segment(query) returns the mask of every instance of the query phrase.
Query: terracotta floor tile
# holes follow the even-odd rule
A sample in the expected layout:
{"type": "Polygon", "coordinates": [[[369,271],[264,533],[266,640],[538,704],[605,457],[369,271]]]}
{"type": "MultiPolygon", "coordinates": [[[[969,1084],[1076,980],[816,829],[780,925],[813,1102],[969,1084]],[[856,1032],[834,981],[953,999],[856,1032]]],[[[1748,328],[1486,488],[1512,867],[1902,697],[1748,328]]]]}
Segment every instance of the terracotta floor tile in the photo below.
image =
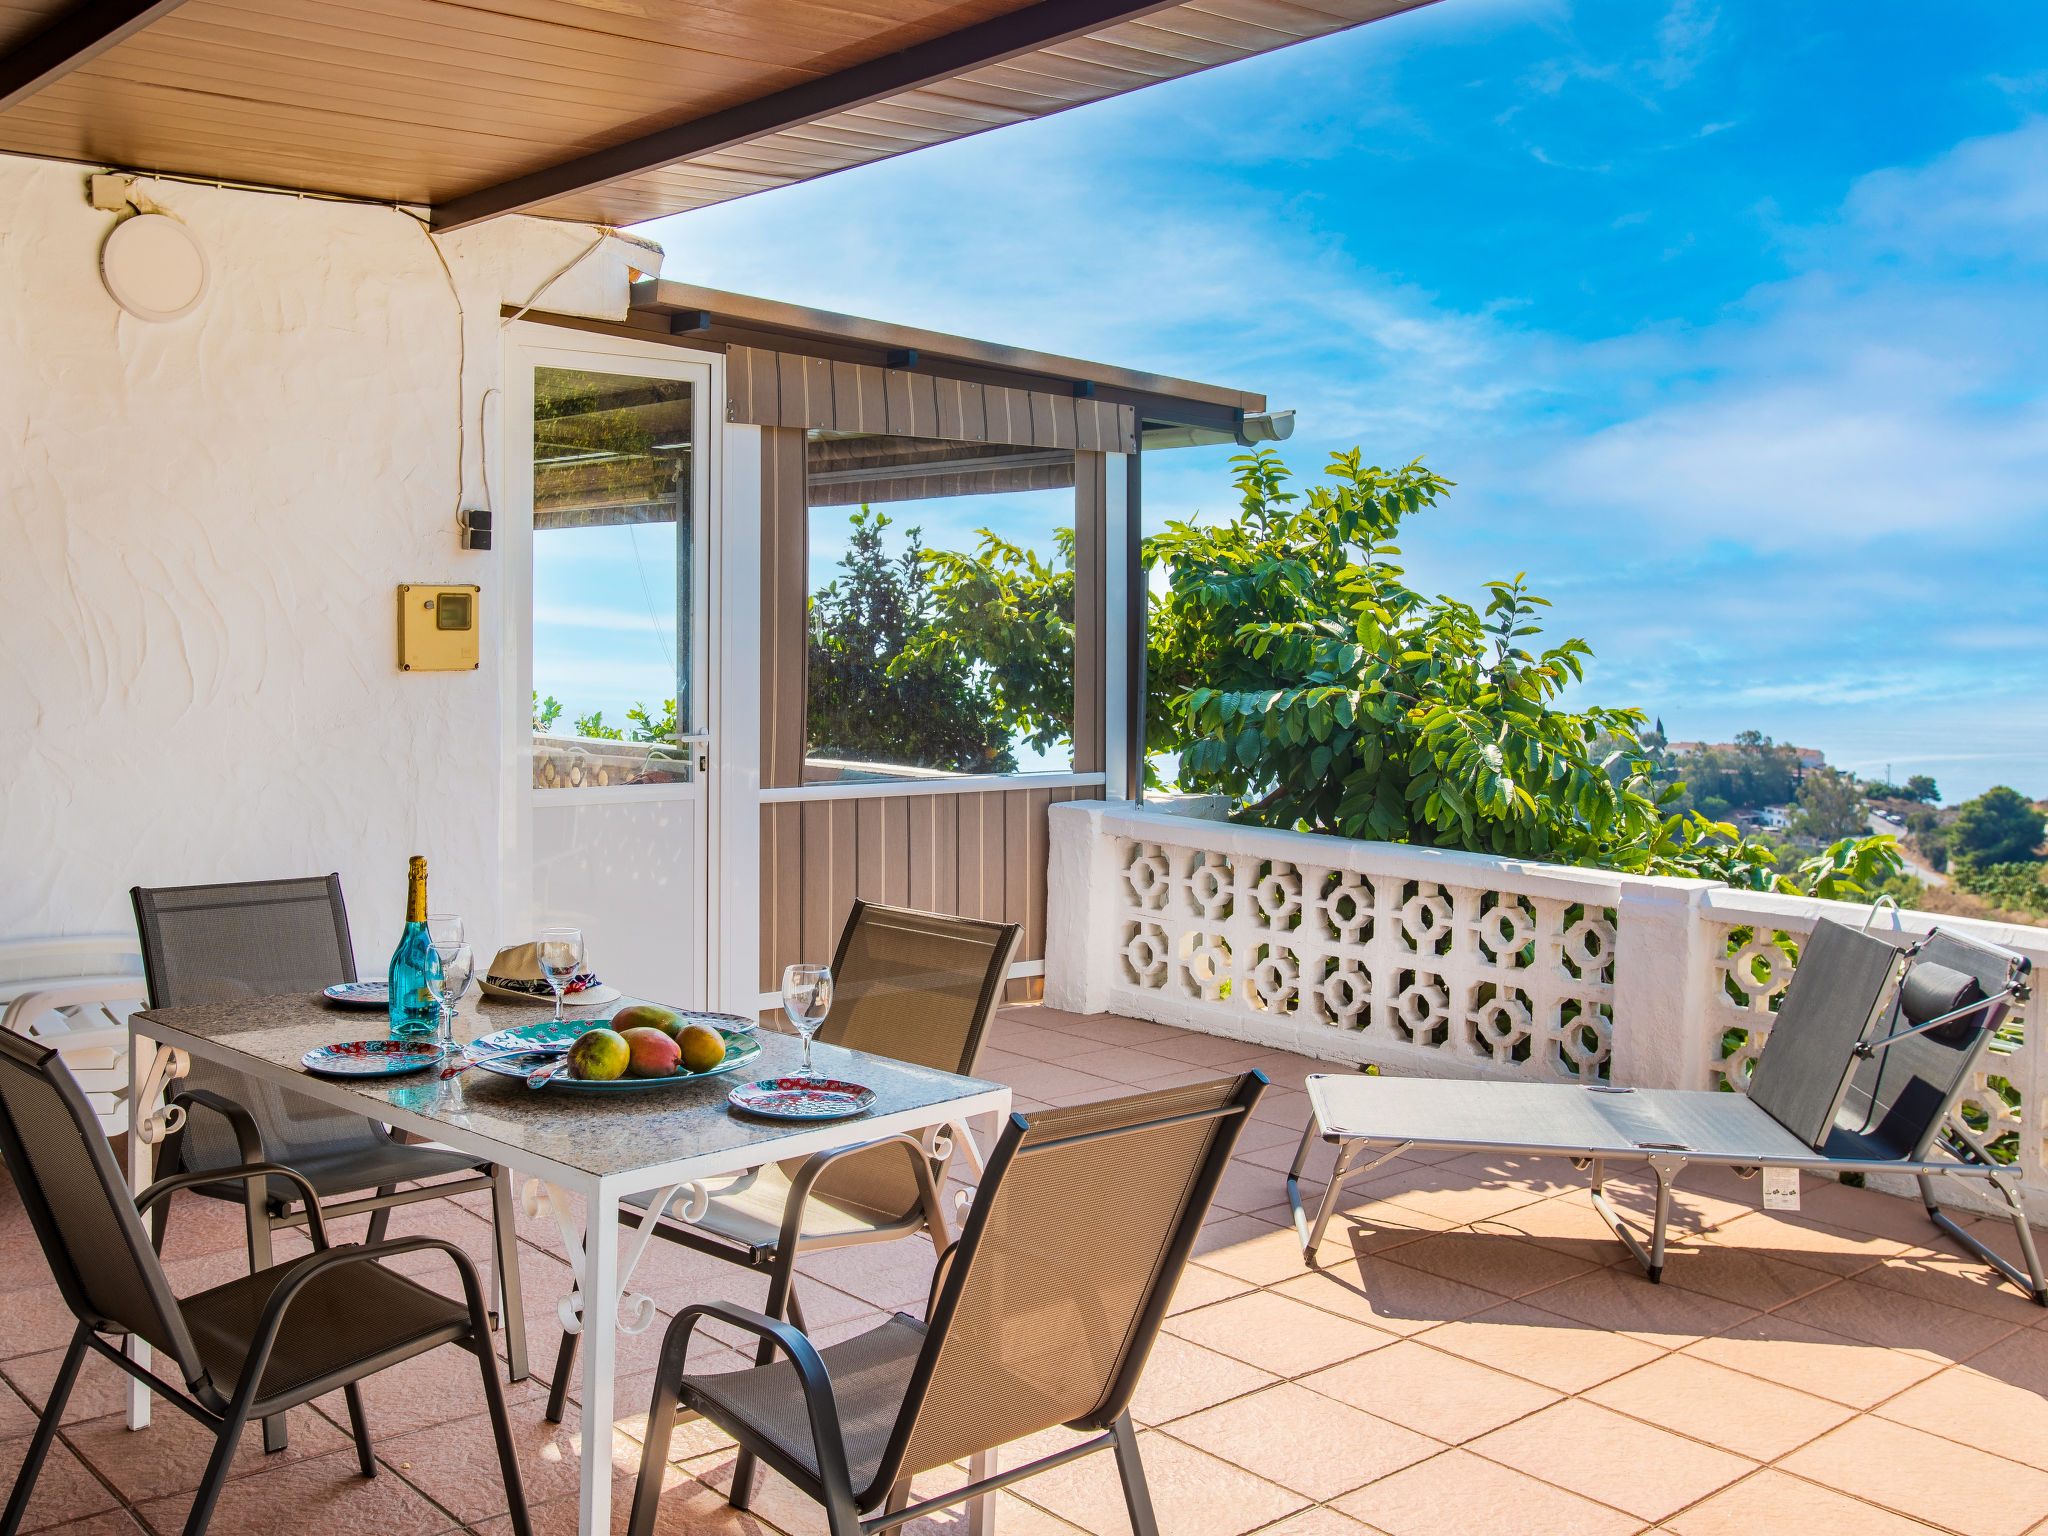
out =
{"type": "Polygon", "coordinates": [[[1836,1282],[1837,1277],[1822,1270],[1747,1248],[1700,1244],[1669,1252],[1661,1284],[1699,1292],[1754,1311],[1767,1311],[1836,1282]]]}
{"type": "MultiPolygon", "coordinates": [[[[1140,1457],[1161,1531],[1180,1536],[1234,1536],[1263,1527],[1306,1506],[1307,1500],[1229,1463],[1154,1431],[1140,1435],[1140,1457]]],[[[1121,1536],[1130,1529],[1114,1457],[1105,1451],[1055,1469],[1020,1485],[1028,1499],[1075,1525],[1103,1536],[1121,1536]]]]}
{"type": "Polygon", "coordinates": [[[1459,1357],[1437,1351],[1412,1341],[1404,1341],[1303,1379],[1302,1386],[1449,1445],[1471,1440],[1557,1401],[1557,1393],[1459,1357]]]}
{"type": "Polygon", "coordinates": [[[1392,1342],[1396,1335],[1271,1291],[1258,1291],[1170,1319],[1167,1326],[1172,1333],[1281,1377],[1293,1377],[1346,1360],[1392,1342]]]}
{"type": "Polygon", "coordinates": [[[1564,1158],[1493,1152],[1466,1152],[1437,1164],[1446,1174],[1461,1177],[1476,1185],[1495,1185],[1523,1189],[1546,1197],[1583,1189],[1587,1180],[1564,1158]]]}
{"type": "Polygon", "coordinates": [[[1196,1264],[1189,1264],[1176,1286],[1169,1310],[1170,1316],[1243,1294],[1253,1289],[1251,1283],[1196,1264]]]}
{"type": "Polygon", "coordinates": [[[1389,1190],[1385,1198],[1393,1203],[1457,1224],[1492,1219],[1532,1203],[1543,1196],[1530,1190],[1500,1185],[1475,1184],[1465,1177],[1435,1168],[1417,1170],[1401,1187],[1389,1190]]]}
{"type": "Polygon", "coordinates": [[[1783,1459],[1781,1469],[1913,1517],[1976,1536],[2021,1536],[2048,1510],[2048,1474],[1884,1419],[1865,1416],[1783,1459]]]}
{"type": "Polygon", "coordinates": [[[2042,1309],[1978,1259],[1950,1255],[1890,1258],[1858,1274],[1858,1281],[1940,1304],[1969,1310],[2028,1328],[2040,1321],[2042,1309]]]}
{"type": "Polygon", "coordinates": [[[1202,1265],[1259,1286],[1303,1273],[1306,1269],[1299,1240],[1293,1229],[1247,1215],[1233,1215],[1205,1223],[1193,1252],[1202,1265]]]}
{"type": "MultiPolygon", "coordinates": [[[[1006,1076],[998,1079],[1019,1092],[1047,1102],[1058,1102],[1061,1097],[1076,1092],[1114,1092],[1122,1086],[1110,1079],[1077,1071],[1062,1064],[1059,1058],[1032,1061],[1023,1066],[1010,1069],[1006,1076]]],[[[1071,1042],[1062,1042],[1061,1057],[1071,1048],[1071,1042]]]]}
{"type": "Polygon", "coordinates": [[[1237,1147],[1239,1153],[1286,1145],[1290,1150],[1297,1146],[1302,1132],[1301,1126],[1289,1127],[1253,1118],[1247,1122],[1240,1132],[1237,1147]]]}
{"type": "Polygon", "coordinates": [[[1465,1451],[1454,1450],[1404,1470],[1335,1501],[1338,1509],[1391,1536],[1582,1536],[1628,1536],[1641,1528],[1639,1520],[1465,1451]]]}
{"type": "MultiPolygon", "coordinates": [[[[85,1357],[67,1403],[62,1422],[68,1425],[125,1411],[127,1376],[117,1367],[91,1351],[85,1357]]],[[[17,1357],[0,1367],[9,1383],[38,1415],[42,1410],[64,1355],[64,1348],[54,1348],[39,1354],[17,1357]]],[[[51,1342],[67,1344],[69,1329],[64,1336],[51,1342]]],[[[163,1411],[178,1412],[174,1407],[163,1411]]]]}
{"type": "Polygon", "coordinates": [[[1880,1417],[1974,1446],[2048,1472],[2048,1402],[2037,1391],[2003,1381],[1970,1365],[1950,1366],[1875,1409],[1880,1417]]]}
{"type": "Polygon", "coordinates": [[[1471,1223],[1473,1231],[1538,1239],[1550,1247],[1603,1266],[1631,1260],[1626,1250],[1594,1208],[1584,1190],[1579,1190],[1521,1206],[1500,1216],[1471,1223]]]}
{"type": "Polygon", "coordinates": [[[1468,1450],[1653,1522],[1660,1520],[1747,1474],[1756,1465],[1751,1460],[1693,1441],[1582,1400],[1567,1400],[1469,1443],[1468,1450]]]}
{"type": "MultiPolygon", "coordinates": [[[[357,1468],[353,1451],[294,1463],[231,1481],[223,1488],[207,1536],[276,1536],[283,1531],[316,1532],[321,1536],[432,1536],[459,1524],[395,1474],[364,1480],[357,1468]]],[[[192,1500],[188,1492],[140,1506],[139,1514],[158,1531],[180,1530],[192,1500]]]]}
{"type": "Polygon", "coordinates": [[[1234,1161],[1219,1180],[1214,1199],[1215,1206],[1224,1210],[1240,1212],[1256,1212],[1286,1201],[1284,1176],[1255,1165],[1234,1161]]]}
{"type": "Polygon", "coordinates": [[[1777,1314],[1765,1314],[1686,1347],[1682,1352],[1762,1379],[1803,1390],[1858,1409],[1869,1408],[1940,1369],[1942,1363],[1928,1356],[1865,1345],[1793,1321],[1777,1314]]]}
{"type": "Polygon", "coordinates": [[[2048,1330],[2020,1330],[2004,1337],[1968,1360],[1971,1368],[2006,1384],[2024,1388],[2042,1397],[2048,1397],[2048,1330]]]}
{"type": "MultiPolygon", "coordinates": [[[[475,1358],[459,1348],[441,1347],[360,1382],[366,1421],[375,1444],[439,1422],[471,1416],[485,1409],[484,1392],[475,1358]]],[[[519,1384],[502,1385],[508,1404],[521,1404],[547,1393],[543,1373],[552,1367],[552,1349],[538,1352],[535,1373],[519,1384]]],[[[345,1401],[338,1391],[316,1400],[314,1405],[334,1423],[347,1423],[345,1401]]]]}
{"type": "MultiPolygon", "coordinates": [[[[120,1508],[118,1498],[70,1451],[61,1438],[50,1447],[22,1524],[23,1533],[81,1520],[120,1508]]],[[[24,1438],[0,1444],[0,1487],[11,1492],[30,1441],[24,1438]]]]}
{"type": "MultiPolygon", "coordinates": [[[[131,1504],[140,1504],[198,1487],[216,1442],[212,1432],[175,1408],[159,1402],[153,1410],[150,1427],[140,1432],[128,1430],[123,1413],[71,1426],[64,1433],[74,1449],[131,1504]]],[[[260,1426],[252,1425],[245,1430],[229,1475],[242,1477],[301,1460],[352,1449],[351,1435],[308,1406],[292,1409],[287,1416],[288,1447],[274,1455],[263,1451],[260,1426]]]]}
{"type": "MultiPolygon", "coordinates": [[[[82,1519],[42,1528],[37,1536],[149,1536],[144,1527],[125,1511],[116,1509],[82,1519]]],[[[31,1527],[25,1522],[22,1531],[27,1532],[31,1527]]]]}
{"type": "Polygon", "coordinates": [[[1938,1304],[1866,1283],[1861,1277],[1846,1280],[1781,1307],[1772,1315],[1817,1327],[1849,1339],[1886,1348],[1917,1350],[1944,1361],[1964,1360],[2015,1329],[2013,1322],[1938,1304]]]}
{"type": "Polygon", "coordinates": [[[1056,1062],[1060,1066],[1122,1085],[1127,1089],[1141,1087],[1154,1079],[1184,1070],[1190,1063],[1143,1049],[1114,1045],[1102,1045],[1094,1041],[1077,1040],[1073,1051],[1056,1062]]]}
{"type": "Polygon", "coordinates": [[[1514,1299],[1599,1266],[1554,1247],[1513,1237],[1457,1229],[1401,1245],[1390,1256],[1395,1262],[1514,1299]]]}
{"type": "MultiPolygon", "coordinates": [[[[750,1513],[789,1536],[826,1536],[827,1526],[821,1506],[765,1465],[757,1466],[750,1513]]],[[[722,1498],[731,1486],[734,1458],[730,1453],[689,1464],[689,1470],[702,1482],[722,1498]]]]}
{"type": "Polygon", "coordinates": [[[1658,1359],[1661,1348],[1632,1336],[1588,1328],[1563,1317],[1520,1303],[1507,1303],[1414,1335],[1419,1342],[1566,1393],[1575,1393],[1658,1359]]]}
{"type": "Polygon", "coordinates": [[[1165,1432],[1274,1482],[1321,1502],[1442,1451],[1442,1443],[1323,1395],[1292,1384],[1282,1384],[1175,1422],[1165,1432]]]}
{"type": "Polygon", "coordinates": [[[1874,1190],[1854,1188],[1834,1181],[1808,1178],[1804,1182],[1801,1214],[1844,1231],[1891,1239],[1916,1248],[1942,1244],[1942,1240],[1919,1201],[1903,1199],[1874,1190]]]}
{"type": "Polygon", "coordinates": [[[1249,1061],[1262,1053],[1260,1047],[1222,1037],[1190,1033],[1183,1034],[1169,1044],[1155,1043],[1152,1048],[1191,1064],[1214,1065],[1223,1070],[1235,1064],[1249,1061]]]}
{"type": "Polygon", "coordinates": [[[1771,1461],[1855,1416],[1851,1408],[1778,1384],[1765,1381],[1683,1353],[1673,1353],[1640,1369],[1606,1382],[1583,1394],[1587,1400],[1755,1460],[1771,1461]]]}
{"type": "Polygon", "coordinates": [[[32,1434],[38,1421],[38,1413],[23,1397],[4,1382],[0,1382],[0,1441],[32,1434]]]}
{"type": "Polygon", "coordinates": [[[43,1284],[6,1293],[4,1305],[0,1305],[0,1360],[48,1350],[52,1341],[64,1341],[76,1327],[76,1319],[64,1302],[55,1285],[47,1281],[43,1284]]]}
{"type": "Polygon", "coordinates": [[[1275,1383],[1278,1377],[1231,1357],[1222,1355],[1163,1331],[1157,1338],[1142,1375],[1131,1409],[1134,1419],[1146,1425],[1163,1424],[1275,1383]]]}
{"type": "Polygon", "coordinates": [[[1320,1506],[1305,1510],[1265,1530],[1260,1536],[1379,1536],[1373,1529],[1330,1507],[1320,1506]]]}
{"type": "MultiPolygon", "coordinates": [[[[731,1510],[722,1494],[672,1468],[665,1478],[655,1528],[657,1536],[777,1536],[775,1529],[760,1519],[731,1510]]],[[[528,1504],[535,1536],[578,1536],[579,1501],[575,1496],[528,1504]]],[[[636,1481],[622,1476],[613,1482],[611,1530],[614,1536],[626,1536],[636,1481]]],[[[479,1536],[514,1536],[509,1515],[498,1515],[479,1521],[468,1528],[479,1536]]]]}
{"type": "Polygon", "coordinates": [[[1595,1327],[1630,1333],[1651,1342],[1675,1348],[1705,1335],[1721,1332],[1751,1316],[1757,1310],[1677,1287],[1652,1284],[1641,1271],[1632,1265],[1591,1271],[1528,1297],[1528,1303],[1595,1327]]]}
{"type": "MultiPolygon", "coordinates": [[[[378,1446],[379,1459],[433,1501],[465,1523],[473,1524],[509,1509],[488,1416],[480,1415],[436,1425],[378,1446]]],[[[579,1426],[546,1424],[535,1411],[515,1415],[512,1428],[528,1504],[576,1497],[579,1488],[582,1437],[579,1426]]],[[[614,1434],[610,1445],[615,1476],[637,1476],[641,1448],[626,1436],[614,1434]]]]}
{"type": "MultiPolygon", "coordinates": [[[[1324,1229],[1322,1245],[1316,1249],[1316,1267],[1334,1272],[1425,1237],[1433,1237],[1442,1232],[1472,1231],[1442,1217],[1392,1204],[1375,1196],[1350,1203],[1330,1218],[1330,1225],[1324,1229]]],[[[1312,1223],[1316,1215],[1311,1208],[1309,1218],[1312,1223]]]]}
{"type": "Polygon", "coordinates": [[[1936,1529],[1776,1470],[1763,1469],[1668,1520],[1668,1529],[1677,1536],[1803,1536],[1807,1533],[1854,1532],[1858,1536],[1924,1536],[1936,1529]]]}
{"type": "Polygon", "coordinates": [[[1718,1228],[1704,1240],[1713,1245],[1764,1253],[1842,1276],[1854,1274],[1903,1251],[1905,1245],[1891,1239],[1837,1229],[1798,1214],[1757,1211],[1718,1228]]]}
{"type": "Polygon", "coordinates": [[[903,1308],[922,1314],[937,1256],[928,1240],[871,1244],[828,1250],[802,1256],[798,1275],[810,1276],[839,1291],[888,1312],[903,1308]]]}
{"type": "Polygon", "coordinates": [[[1271,1288],[1276,1292],[1396,1334],[1414,1334],[1444,1322],[1459,1320],[1501,1304],[1499,1295],[1393,1262],[1388,1258],[1374,1258],[1341,1271],[1326,1269],[1300,1275],[1271,1288]]]}

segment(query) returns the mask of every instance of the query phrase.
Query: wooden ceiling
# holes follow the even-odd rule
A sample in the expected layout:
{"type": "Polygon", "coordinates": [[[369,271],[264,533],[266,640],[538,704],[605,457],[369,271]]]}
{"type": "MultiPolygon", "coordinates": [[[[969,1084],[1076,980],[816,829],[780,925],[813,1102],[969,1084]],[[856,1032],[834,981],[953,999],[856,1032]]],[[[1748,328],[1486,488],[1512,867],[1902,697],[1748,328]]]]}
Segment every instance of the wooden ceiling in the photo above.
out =
{"type": "Polygon", "coordinates": [[[622,225],[730,199],[1082,104],[1404,11],[1427,0],[1211,0],[1167,5],[1121,0],[579,0],[0,0],[1,151],[429,206],[443,229],[511,210],[622,225]]]}

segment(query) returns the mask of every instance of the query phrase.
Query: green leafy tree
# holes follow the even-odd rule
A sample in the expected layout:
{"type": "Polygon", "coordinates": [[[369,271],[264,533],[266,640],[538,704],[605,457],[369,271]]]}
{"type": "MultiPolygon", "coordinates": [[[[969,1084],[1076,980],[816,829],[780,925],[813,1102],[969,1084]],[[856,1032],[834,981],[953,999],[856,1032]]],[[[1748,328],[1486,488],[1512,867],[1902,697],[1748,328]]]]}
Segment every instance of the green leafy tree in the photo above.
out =
{"type": "Polygon", "coordinates": [[[910,639],[894,670],[972,671],[983,690],[990,723],[1041,752],[1073,735],[1074,535],[1070,527],[1057,530],[1053,561],[981,528],[975,553],[923,552],[921,575],[928,586],[932,621],[910,639]]]}
{"type": "Polygon", "coordinates": [[[968,772],[1012,771],[1015,766],[1008,732],[984,672],[956,649],[921,644],[940,612],[925,572],[926,558],[917,529],[908,530],[905,552],[892,556],[885,549],[884,533],[891,519],[864,506],[851,520],[851,537],[835,580],[814,594],[811,602],[807,731],[809,755],[968,772]]]}
{"type": "Polygon", "coordinates": [[[1673,771],[1684,777],[1695,804],[1703,806],[1708,799],[1719,800],[1732,809],[1752,810],[1793,800],[1797,783],[1798,758],[1792,748],[1775,743],[1769,736],[1751,729],[1738,734],[1730,750],[1705,748],[1680,761],[1673,771]]]}
{"type": "Polygon", "coordinates": [[[1169,573],[1161,636],[1183,688],[1167,705],[1180,739],[1182,784],[1225,794],[1245,806],[1240,818],[1270,825],[1626,869],[1682,870],[1755,883],[1766,878],[1771,855],[1701,817],[1664,813],[1678,790],[1651,786],[1648,762],[1595,754],[1596,742],[1623,742],[1640,758],[1641,711],[1561,707],[1558,695],[1581,678],[1591,649],[1579,638],[1534,650],[1545,600],[1529,591],[1524,577],[1486,583],[1484,608],[1407,587],[1392,539],[1404,520],[1439,502],[1451,483],[1416,462],[1394,471],[1367,465],[1357,450],[1332,457],[1324,482],[1297,498],[1279,456],[1265,451],[1237,459],[1241,516],[1222,528],[1175,522],[1153,542],[1169,573]]]}
{"type": "Polygon", "coordinates": [[[543,700],[536,690],[533,694],[532,717],[532,730],[535,735],[543,735],[548,733],[562,713],[564,706],[551,696],[543,700]]]}
{"type": "Polygon", "coordinates": [[[1914,775],[1909,778],[1903,788],[1903,797],[1928,804],[1938,804],[1940,796],[1936,780],[1928,775],[1914,775]]]}
{"type": "Polygon", "coordinates": [[[2048,912],[2048,885],[2043,882],[2044,864],[2037,861],[2016,861],[1989,865],[1960,862],[1955,877],[1956,885],[2002,909],[2033,914],[2048,912]]]}
{"type": "Polygon", "coordinates": [[[1982,867],[2035,860],[2048,824],[2048,816],[2010,787],[1998,786],[1962,806],[1956,820],[1948,829],[1948,844],[1952,859],[1982,867]]]}
{"type": "Polygon", "coordinates": [[[1807,773],[1796,796],[1798,808],[1791,824],[1795,832],[1828,842],[1860,835],[1868,826],[1868,814],[1863,792],[1851,776],[1827,766],[1807,773]]]}
{"type": "Polygon", "coordinates": [[[602,709],[576,718],[573,723],[573,732],[576,737],[587,739],[624,740],[626,735],[622,729],[604,724],[602,709]]]}

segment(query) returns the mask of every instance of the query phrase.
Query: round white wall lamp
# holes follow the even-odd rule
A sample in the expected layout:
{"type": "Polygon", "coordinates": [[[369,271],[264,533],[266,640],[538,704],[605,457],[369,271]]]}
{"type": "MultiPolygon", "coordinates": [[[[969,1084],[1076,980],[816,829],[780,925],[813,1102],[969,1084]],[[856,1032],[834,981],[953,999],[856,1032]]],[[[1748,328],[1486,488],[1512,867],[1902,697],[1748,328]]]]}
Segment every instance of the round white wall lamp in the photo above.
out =
{"type": "Polygon", "coordinates": [[[144,321],[165,322],[178,319],[195,309],[207,291],[210,273],[204,252],[188,229],[175,219],[163,214],[143,213],[117,223],[103,245],[100,260],[102,282],[113,299],[127,312],[144,321]]]}

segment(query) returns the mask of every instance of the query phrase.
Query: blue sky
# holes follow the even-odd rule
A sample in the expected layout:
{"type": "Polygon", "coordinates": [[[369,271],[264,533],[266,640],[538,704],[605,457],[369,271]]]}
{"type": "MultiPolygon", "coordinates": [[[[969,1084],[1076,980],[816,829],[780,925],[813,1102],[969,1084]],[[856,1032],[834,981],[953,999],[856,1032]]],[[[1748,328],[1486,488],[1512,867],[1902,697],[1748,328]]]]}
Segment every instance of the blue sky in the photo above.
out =
{"type": "MultiPolygon", "coordinates": [[[[1050,119],[646,226],[667,248],[666,276],[1255,389],[1301,413],[1286,457],[1302,476],[1354,442],[1385,463],[1424,454],[1460,488],[1404,540],[1411,579],[1456,594],[1522,569],[1555,604],[1556,632],[1587,637],[1597,655],[1586,696],[1661,713],[1674,736],[1723,739],[1747,727],[1810,746],[1865,774],[1933,772],[1951,801],[2001,781],[2047,795],[2048,406],[2048,8],[2003,0],[1678,3],[1446,0],[1410,14],[1050,119]]],[[[1148,455],[1147,520],[1228,510],[1225,450],[1148,455]]]]}

